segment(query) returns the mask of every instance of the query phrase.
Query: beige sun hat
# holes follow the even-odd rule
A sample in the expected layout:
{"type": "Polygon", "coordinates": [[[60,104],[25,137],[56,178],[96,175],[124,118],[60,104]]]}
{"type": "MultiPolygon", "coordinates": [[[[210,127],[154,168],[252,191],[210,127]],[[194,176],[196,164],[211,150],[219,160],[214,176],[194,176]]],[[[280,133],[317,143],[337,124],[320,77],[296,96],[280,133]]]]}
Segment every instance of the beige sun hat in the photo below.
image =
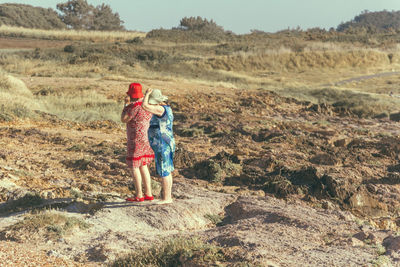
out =
{"type": "Polygon", "coordinates": [[[151,104],[158,104],[164,102],[168,100],[168,97],[163,95],[162,94],[161,90],[157,89],[154,89],[151,93],[149,97],[148,103],[149,102],[151,104]]]}

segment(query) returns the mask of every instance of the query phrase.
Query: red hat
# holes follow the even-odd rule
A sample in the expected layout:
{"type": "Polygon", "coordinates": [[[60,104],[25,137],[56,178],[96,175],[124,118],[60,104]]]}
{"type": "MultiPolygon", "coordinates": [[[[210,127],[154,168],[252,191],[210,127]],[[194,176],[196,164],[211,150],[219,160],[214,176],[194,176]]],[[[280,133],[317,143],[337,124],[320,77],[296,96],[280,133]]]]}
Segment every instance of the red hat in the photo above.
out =
{"type": "Polygon", "coordinates": [[[127,95],[128,95],[132,98],[142,98],[144,96],[142,92],[142,85],[139,83],[131,83],[128,90],[127,95]]]}

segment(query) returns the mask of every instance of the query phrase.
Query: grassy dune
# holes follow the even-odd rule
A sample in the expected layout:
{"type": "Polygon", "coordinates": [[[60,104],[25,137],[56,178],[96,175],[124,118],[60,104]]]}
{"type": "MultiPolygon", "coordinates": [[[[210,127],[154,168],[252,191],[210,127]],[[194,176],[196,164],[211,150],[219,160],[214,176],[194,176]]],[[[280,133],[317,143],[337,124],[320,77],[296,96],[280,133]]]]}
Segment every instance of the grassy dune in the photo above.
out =
{"type": "Polygon", "coordinates": [[[33,110],[42,110],[43,108],[40,104],[33,99],[33,95],[31,91],[27,88],[23,82],[11,76],[4,73],[0,73],[0,120],[5,120],[7,121],[12,120],[17,117],[24,118],[33,116],[33,110]]]}
{"type": "Polygon", "coordinates": [[[254,71],[263,70],[276,71],[280,70],[295,71],[302,71],[315,69],[319,68],[332,69],[349,68],[347,67],[356,68],[374,66],[385,66],[391,64],[386,52],[373,49],[359,49],[351,51],[309,51],[297,53],[290,51],[285,52],[275,51],[267,51],[266,53],[252,54],[243,53],[239,55],[221,57],[214,60],[209,63],[213,69],[244,71],[254,71]]]}
{"type": "Polygon", "coordinates": [[[34,94],[30,91],[22,81],[8,74],[0,73],[0,120],[7,121],[13,120],[17,118],[30,118],[34,119],[36,116],[36,111],[44,112],[55,115],[62,119],[84,122],[98,120],[110,120],[118,122],[120,113],[120,104],[112,100],[108,99],[104,96],[93,90],[85,90],[79,89],[66,92],[47,91],[43,90],[34,94]]]}

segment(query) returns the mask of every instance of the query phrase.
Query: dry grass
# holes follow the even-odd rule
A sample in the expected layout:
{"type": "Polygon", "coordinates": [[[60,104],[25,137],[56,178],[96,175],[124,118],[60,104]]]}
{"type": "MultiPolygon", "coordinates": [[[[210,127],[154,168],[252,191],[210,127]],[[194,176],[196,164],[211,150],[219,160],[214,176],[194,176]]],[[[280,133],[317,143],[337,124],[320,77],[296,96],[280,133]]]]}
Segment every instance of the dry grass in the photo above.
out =
{"type": "Polygon", "coordinates": [[[345,86],[361,92],[365,92],[379,94],[383,96],[388,96],[392,91],[394,95],[400,95],[400,90],[399,86],[400,82],[400,74],[395,74],[390,76],[384,77],[379,77],[353,82],[346,84],[345,86]]]}
{"type": "Polygon", "coordinates": [[[39,39],[58,40],[84,41],[101,42],[108,41],[106,42],[124,41],[132,39],[136,37],[145,37],[146,33],[133,31],[114,31],[110,32],[100,31],[88,31],[66,30],[53,30],[31,29],[4,25],[0,25],[0,36],[9,37],[18,37],[39,39]]]}
{"type": "Polygon", "coordinates": [[[91,78],[101,78],[104,74],[108,72],[108,68],[105,66],[98,66],[86,62],[81,64],[65,64],[64,62],[56,60],[47,60],[45,61],[38,59],[27,60],[20,56],[13,55],[9,55],[1,62],[4,70],[8,72],[26,76],[47,77],[67,77],[82,78],[86,77],[91,78]]]}
{"type": "Polygon", "coordinates": [[[242,53],[232,56],[226,56],[215,58],[215,60],[205,63],[214,69],[230,71],[257,71],[261,70],[276,71],[284,70],[289,71],[302,71],[318,69],[362,68],[373,66],[385,66],[391,63],[386,52],[373,49],[366,49],[347,51],[334,50],[324,51],[294,52],[284,49],[274,51],[270,49],[264,53],[257,54],[253,53],[242,53]]]}
{"type": "Polygon", "coordinates": [[[226,249],[211,244],[203,243],[200,239],[193,237],[191,238],[179,237],[166,240],[164,240],[162,244],[156,244],[152,247],[138,250],[127,256],[116,260],[112,265],[116,267],[121,266],[135,266],[139,267],[150,266],[154,267],[163,266],[244,266],[258,266],[249,262],[238,255],[233,255],[226,249]]]}
{"type": "Polygon", "coordinates": [[[23,82],[9,75],[0,72],[0,120],[10,121],[16,117],[23,118],[30,117],[34,116],[33,110],[43,110],[43,107],[39,103],[35,101],[33,95],[23,82]]]}
{"type": "Polygon", "coordinates": [[[98,120],[109,120],[119,122],[121,109],[120,104],[108,99],[102,95],[93,90],[59,94],[52,94],[40,97],[39,101],[40,101],[48,112],[64,119],[75,121],[82,121],[84,122],[98,120]]]}
{"type": "Polygon", "coordinates": [[[0,75],[0,120],[8,121],[17,118],[34,118],[36,110],[56,115],[60,118],[75,121],[85,122],[99,120],[109,120],[119,122],[120,108],[120,104],[112,100],[108,99],[104,96],[93,90],[83,90],[80,88],[66,92],[62,92],[52,91],[39,93],[35,95],[28,89],[22,81],[4,73],[0,75]]]}

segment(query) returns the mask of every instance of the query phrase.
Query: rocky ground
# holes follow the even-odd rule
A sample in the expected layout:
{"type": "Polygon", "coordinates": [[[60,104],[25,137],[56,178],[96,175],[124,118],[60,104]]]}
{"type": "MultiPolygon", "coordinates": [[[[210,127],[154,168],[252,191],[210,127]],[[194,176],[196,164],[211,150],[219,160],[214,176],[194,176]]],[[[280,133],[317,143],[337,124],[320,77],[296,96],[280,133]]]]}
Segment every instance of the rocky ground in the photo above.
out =
{"type": "MultiPolygon", "coordinates": [[[[89,265],[97,266],[111,263],[117,258],[134,250],[174,236],[199,236],[202,240],[234,251],[240,257],[228,264],[234,264],[244,260],[263,266],[381,266],[400,265],[400,240],[397,236],[400,230],[400,123],[389,119],[361,119],[338,107],[313,104],[280,97],[273,93],[261,90],[243,91],[234,89],[202,88],[189,91],[178,88],[169,92],[175,119],[174,129],[178,145],[175,160],[174,204],[162,206],[154,203],[136,204],[125,203],[123,199],[131,194],[132,184],[124,164],[125,134],[122,125],[107,121],[80,123],[65,121],[51,115],[39,113],[37,120],[2,123],[0,128],[0,257],[4,266],[89,265]],[[27,218],[44,221],[39,215],[48,213],[60,214],[59,220],[72,217],[76,218],[73,229],[54,236],[50,228],[38,229],[27,224],[20,226],[27,218]]],[[[160,185],[154,181],[154,189],[158,197],[160,185]]],[[[31,88],[36,81],[25,81],[31,88]]]]}

